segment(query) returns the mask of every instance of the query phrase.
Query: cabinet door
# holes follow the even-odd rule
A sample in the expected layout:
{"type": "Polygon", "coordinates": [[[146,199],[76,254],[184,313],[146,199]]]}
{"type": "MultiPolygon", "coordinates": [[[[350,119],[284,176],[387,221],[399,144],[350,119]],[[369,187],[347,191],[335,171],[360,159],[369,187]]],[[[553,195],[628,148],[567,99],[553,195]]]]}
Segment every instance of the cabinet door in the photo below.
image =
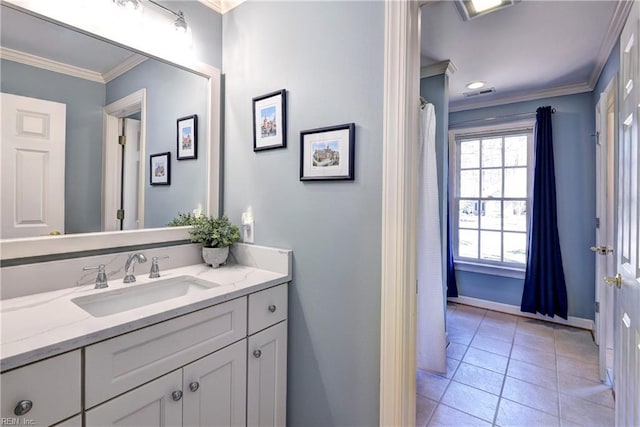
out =
{"type": "Polygon", "coordinates": [[[183,422],[184,426],[202,426],[206,427],[241,426],[246,426],[246,347],[247,343],[245,339],[188,365],[183,368],[184,383],[183,422]]]}
{"type": "Polygon", "coordinates": [[[247,415],[247,426],[284,426],[286,422],[286,392],[287,342],[287,321],[284,321],[250,337],[248,342],[247,415]]]}
{"type": "Polygon", "coordinates": [[[98,406],[86,412],[86,426],[128,426],[132,427],[149,426],[180,426],[182,422],[182,399],[177,395],[173,397],[174,392],[181,392],[182,382],[182,371],[178,370],[170,373],[98,406]]]}
{"type": "Polygon", "coordinates": [[[53,424],[81,412],[81,355],[79,349],[71,352],[54,357],[0,374],[0,425],[8,425],[13,422],[28,423],[41,426],[53,424]]]}

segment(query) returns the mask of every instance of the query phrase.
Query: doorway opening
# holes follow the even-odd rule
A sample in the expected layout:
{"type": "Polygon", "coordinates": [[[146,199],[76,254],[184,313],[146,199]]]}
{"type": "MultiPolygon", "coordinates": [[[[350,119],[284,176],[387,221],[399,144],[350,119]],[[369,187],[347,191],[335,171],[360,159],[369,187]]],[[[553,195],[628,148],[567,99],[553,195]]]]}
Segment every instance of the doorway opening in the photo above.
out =
{"type": "Polygon", "coordinates": [[[146,156],[146,89],[142,89],[104,107],[103,114],[104,129],[103,148],[104,155],[103,174],[103,188],[102,231],[114,231],[144,228],[144,194],[146,169],[144,160],[146,156]]]}

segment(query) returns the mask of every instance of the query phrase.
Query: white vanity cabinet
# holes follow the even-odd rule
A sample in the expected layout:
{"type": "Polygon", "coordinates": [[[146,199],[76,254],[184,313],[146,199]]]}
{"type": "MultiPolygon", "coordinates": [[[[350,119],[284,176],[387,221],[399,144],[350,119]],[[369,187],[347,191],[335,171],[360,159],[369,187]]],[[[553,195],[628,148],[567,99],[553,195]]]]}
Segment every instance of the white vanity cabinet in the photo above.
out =
{"type": "Polygon", "coordinates": [[[134,426],[180,426],[182,422],[182,403],[178,396],[174,399],[174,393],[181,393],[182,377],[181,371],[177,370],[115,398],[86,412],[85,419],[86,426],[113,426],[117,425],[134,426]]]}
{"type": "Polygon", "coordinates": [[[238,342],[215,353],[186,366],[183,370],[183,426],[246,426],[246,338],[238,342]]]}
{"type": "Polygon", "coordinates": [[[119,425],[144,426],[244,426],[246,409],[246,339],[232,345],[117,397],[86,412],[86,426],[112,426],[119,425]]]}
{"type": "Polygon", "coordinates": [[[287,325],[288,297],[286,284],[249,295],[249,326],[247,374],[247,426],[286,426],[286,409],[287,325]]]}
{"type": "Polygon", "coordinates": [[[286,418],[287,284],[277,286],[103,341],[85,348],[85,426],[129,425],[136,426],[284,426],[286,418]]]}
{"type": "Polygon", "coordinates": [[[1,413],[2,423],[7,425],[15,421],[14,425],[52,425],[81,412],[81,363],[80,350],[76,350],[0,374],[1,406],[1,413]]]}

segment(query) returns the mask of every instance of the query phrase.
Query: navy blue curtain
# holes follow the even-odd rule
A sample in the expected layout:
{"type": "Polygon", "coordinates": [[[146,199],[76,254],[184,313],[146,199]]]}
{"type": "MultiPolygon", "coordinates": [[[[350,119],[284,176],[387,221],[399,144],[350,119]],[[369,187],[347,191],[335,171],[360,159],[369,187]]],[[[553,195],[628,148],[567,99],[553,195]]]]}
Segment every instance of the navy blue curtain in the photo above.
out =
{"type": "Polygon", "coordinates": [[[540,313],[552,317],[556,314],[565,319],[567,318],[567,295],[565,279],[562,262],[558,231],[552,131],[552,107],[541,107],[537,109],[535,137],[536,141],[533,193],[528,247],[527,264],[521,307],[522,312],[540,313]]]}
{"type": "MultiPolygon", "coordinates": [[[[458,293],[456,280],[455,275],[454,262],[452,240],[451,213],[447,214],[447,239],[446,237],[447,251],[447,297],[458,297],[458,293]]],[[[449,187],[447,184],[447,200],[448,206],[451,206],[449,198],[449,187]]]]}

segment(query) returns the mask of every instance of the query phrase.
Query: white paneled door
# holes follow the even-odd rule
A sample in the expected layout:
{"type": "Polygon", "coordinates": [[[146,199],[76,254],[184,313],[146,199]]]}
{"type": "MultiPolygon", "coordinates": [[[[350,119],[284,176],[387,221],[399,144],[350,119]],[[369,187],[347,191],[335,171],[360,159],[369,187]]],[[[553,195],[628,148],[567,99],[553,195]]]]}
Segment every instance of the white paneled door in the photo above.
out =
{"type": "Polygon", "coordinates": [[[614,169],[615,115],[615,93],[617,89],[617,81],[614,77],[601,95],[596,108],[596,213],[598,224],[595,231],[594,245],[591,249],[596,255],[595,296],[596,303],[594,337],[599,347],[599,374],[602,381],[607,381],[607,373],[612,367],[610,358],[606,354],[613,349],[613,290],[605,284],[603,277],[615,275],[615,262],[614,253],[615,240],[614,217],[614,200],[615,194],[614,187],[615,173],[614,169]]]}
{"type": "Polygon", "coordinates": [[[640,108],[640,93],[639,44],[640,4],[635,2],[621,36],[620,91],[621,96],[620,109],[619,167],[618,174],[618,237],[617,266],[619,275],[615,278],[607,278],[608,282],[616,286],[615,296],[614,345],[615,358],[614,363],[614,385],[616,400],[616,426],[640,426],[640,250],[639,175],[638,167],[640,163],[638,116],[640,108]]]}
{"type": "Polygon", "coordinates": [[[28,237],[44,235],[54,232],[64,233],[65,159],[65,138],[66,104],[1,93],[2,194],[1,238],[28,237]]]}

